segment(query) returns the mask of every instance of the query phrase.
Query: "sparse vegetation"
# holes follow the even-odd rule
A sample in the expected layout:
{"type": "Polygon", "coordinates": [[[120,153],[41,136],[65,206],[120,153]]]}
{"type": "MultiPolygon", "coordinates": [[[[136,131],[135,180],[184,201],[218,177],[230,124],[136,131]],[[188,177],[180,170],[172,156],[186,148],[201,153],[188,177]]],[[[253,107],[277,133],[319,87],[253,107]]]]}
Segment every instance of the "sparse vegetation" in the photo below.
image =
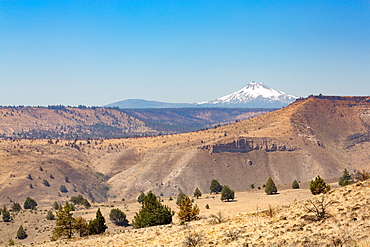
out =
{"type": "Polygon", "coordinates": [[[313,180],[311,180],[310,185],[310,190],[313,195],[315,195],[319,194],[324,193],[324,194],[330,191],[331,188],[330,185],[326,184],[326,182],[319,176],[318,176],[313,180]]]}
{"type": "Polygon", "coordinates": [[[328,208],[332,203],[332,201],[327,201],[327,200],[324,194],[320,198],[313,201],[314,200],[308,200],[309,204],[309,206],[305,206],[308,211],[308,212],[313,213],[314,217],[314,220],[318,221],[326,218],[329,216],[328,212],[328,208]]]}
{"type": "Polygon", "coordinates": [[[203,240],[204,234],[203,232],[189,232],[186,236],[184,242],[183,241],[183,246],[201,246],[203,244],[203,240]]]}
{"type": "Polygon", "coordinates": [[[211,214],[210,217],[211,218],[210,223],[215,224],[220,224],[225,222],[226,220],[224,214],[220,211],[219,211],[215,214],[211,214]]]}
{"type": "Polygon", "coordinates": [[[271,195],[277,193],[277,191],[278,191],[276,186],[274,182],[270,176],[267,182],[265,187],[265,191],[267,195],[271,195]]]}

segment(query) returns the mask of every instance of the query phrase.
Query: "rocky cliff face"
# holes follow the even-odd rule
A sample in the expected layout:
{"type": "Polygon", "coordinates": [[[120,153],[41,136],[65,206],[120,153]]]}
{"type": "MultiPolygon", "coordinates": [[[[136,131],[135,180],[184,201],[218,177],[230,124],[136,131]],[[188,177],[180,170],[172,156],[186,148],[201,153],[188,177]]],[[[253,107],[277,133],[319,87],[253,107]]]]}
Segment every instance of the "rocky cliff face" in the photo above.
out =
{"type": "Polygon", "coordinates": [[[237,140],[230,143],[210,145],[204,146],[200,149],[210,150],[211,153],[221,153],[225,152],[236,153],[245,153],[250,152],[256,150],[260,150],[268,152],[283,151],[295,151],[300,149],[300,148],[291,143],[285,143],[277,141],[272,139],[260,138],[241,138],[237,140]]]}

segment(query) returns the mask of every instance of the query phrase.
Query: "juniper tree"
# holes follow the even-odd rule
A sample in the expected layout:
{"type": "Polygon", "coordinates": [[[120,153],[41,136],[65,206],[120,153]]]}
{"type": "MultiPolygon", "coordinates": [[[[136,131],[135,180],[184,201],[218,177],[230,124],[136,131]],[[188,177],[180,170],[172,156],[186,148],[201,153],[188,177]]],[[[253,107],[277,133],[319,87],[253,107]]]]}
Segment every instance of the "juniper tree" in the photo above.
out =
{"type": "Polygon", "coordinates": [[[72,212],[71,214],[71,206],[69,205],[67,201],[64,206],[65,207],[60,207],[60,208],[56,214],[56,226],[53,231],[53,235],[56,239],[62,236],[67,236],[68,238],[72,238],[74,228],[73,225],[75,221],[75,217],[74,219],[72,212]]]}
{"type": "Polygon", "coordinates": [[[112,209],[110,212],[109,217],[112,222],[117,225],[122,226],[128,225],[128,220],[126,218],[126,214],[119,209],[112,209]]]}
{"type": "Polygon", "coordinates": [[[219,182],[215,179],[214,178],[211,182],[210,189],[210,193],[214,193],[217,194],[222,191],[222,187],[219,182]]]}
{"type": "Polygon", "coordinates": [[[182,190],[180,190],[178,194],[176,204],[179,205],[181,204],[182,199],[186,196],[182,190]]]}
{"type": "Polygon", "coordinates": [[[202,196],[202,194],[198,187],[197,187],[194,192],[193,196],[197,198],[197,199],[202,196]]]}
{"type": "Polygon", "coordinates": [[[135,228],[139,228],[158,225],[170,224],[172,221],[172,217],[174,213],[169,207],[162,204],[160,200],[156,196],[156,195],[149,191],[144,200],[142,204],[142,208],[134,217],[132,224],[135,228]]]}
{"type": "Polygon", "coordinates": [[[272,194],[277,193],[277,189],[275,184],[271,177],[270,176],[266,184],[265,191],[267,195],[271,195],[272,194]]]}
{"type": "Polygon", "coordinates": [[[344,186],[352,183],[351,179],[352,179],[351,175],[349,173],[345,168],[343,172],[343,173],[339,180],[338,184],[341,186],[344,186]]]}
{"type": "Polygon", "coordinates": [[[186,195],[182,200],[179,207],[179,211],[177,215],[180,220],[181,221],[188,222],[193,220],[197,220],[199,218],[198,216],[200,212],[200,211],[199,207],[195,204],[194,207],[189,197],[186,195]]]}
{"type": "Polygon", "coordinates": [[[230,187],[226,185],[224,186],[223,187],[223,188],[221,192],[221,196],[220,198],[222,201],[227,200],[227,201],[232,200],[233,200],[235,195],[234,191],[229,188],[230,187]]]}
{"type": "Polygon", "coordinates": [[[28,236],[23,228],[23,227],[21,224],[17,232],[17,238],[20,239],[24,239],[28,236]]]}
{"type": "Polygon", "coordinates": [[[331,188],[329,184],[328,186],[325,181],[319,176],[318,176],[313,180],[311,180],[310,185],[310,189],[312,194],[315,195],[319,194],[324,193],[324,194],[330,191],[331,188]]]}
{"type": "Polygon", "coordinates": [[[99,207],[96,213],[96,217],[95,219],[90,221],[88,225],[88,228],[89,234],[93,235],[94,234],[100,234],[104,232],[108,228],[105,224],[105,219],[101,213],[100,209],[99,207]]]}
{"type": "Polygon", "coordinates": [[[86,219],[81,216],[78,216],[75,220],[73,224],[73,228],[78,232],[80,237],[87,236],[89,233],[88,228],[88,224],[86,220],[86,219]]]}
{"type": "Polygon", "coordinates": [[[295,189],[299,189],[300,188],[299,184],[297,180],[294,180],[292,184],[292,188],[295,189]]]}
{"type": "Polygon", "coordinates": [[[27,197],[24,203],[24,209],[32,209],[32,210],[36,208],[37,204],[37,202],[33,199],[29,197],[27,197]]]}
{"type": "Polygon", "coordinates": [[[145,193],[143,192],[138,196],[137,200],[139,203],[143,203],[143,202],[145,198],[145,193]]]}
{"type": "Polygon", "coordinates": [[[11,210],[14,212],[19,212],[22,208],[20,204],[16,202],[13,202],[12,207],[11,205],[11,210]]]}

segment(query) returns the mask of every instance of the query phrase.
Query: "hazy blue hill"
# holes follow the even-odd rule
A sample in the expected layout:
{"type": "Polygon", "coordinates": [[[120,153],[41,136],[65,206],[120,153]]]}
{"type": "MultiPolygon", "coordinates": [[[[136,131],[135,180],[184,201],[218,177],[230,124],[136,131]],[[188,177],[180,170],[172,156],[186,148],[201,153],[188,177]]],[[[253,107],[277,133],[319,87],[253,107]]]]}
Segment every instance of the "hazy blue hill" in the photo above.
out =
{"type": "Polygon", "coordinates": [[[170,103],[155,101],[151,101],[139,99],[126,99],[128,100],[118,101],[104,106],[109,107],[118,107],[124,109],[139,109],[158,108],[184,108],[195,107],[195,104],[185,103],[170,103]]]}

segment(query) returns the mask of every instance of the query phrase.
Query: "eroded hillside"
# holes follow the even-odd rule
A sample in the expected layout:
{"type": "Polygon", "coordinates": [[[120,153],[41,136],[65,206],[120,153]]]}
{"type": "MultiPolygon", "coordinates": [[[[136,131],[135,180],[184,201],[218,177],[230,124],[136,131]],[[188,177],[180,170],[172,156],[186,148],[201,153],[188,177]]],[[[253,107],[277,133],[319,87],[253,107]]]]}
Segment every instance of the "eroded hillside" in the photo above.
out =
{"type": "MultiPolygon", "coordinates": [[[[279,185],[290,185],[294,179],[305,182],[319,175],[327,179],[339,177],[345,168],[352,173],[356,170],[370,169],[368,161],[370,157],[369,126],[370,103],[367,97],[316,97],[299,100],[284,108],[247,120],[220,127],[190,133],[151,137],[82,141],[73,142],[49,140],[35,141],[20,140],[16,141],[1,141],[3,159],[0,164],[5,168],[1,173],[2,189],[1,187],[2,203],[9,203],[8,194],[15,190],[24,195],[33,191],[35,197],[52,193],[52,200],[60,196],[71,196],[58,191],[62,178],[54,187],[52,183],[50,187],[36,186],[43,193],[28,189],[30,182],[26,180],[27,173],[36,174],[39,184],[50,175],[37,170],[46,163],[49,169],[56,169],[63,164],[74,164],[82,169],[103,186],[108,185],[109,189],[106,194],[109,201],[118,198],[132,199],[137,197],[142,191],[149,191],[166,196],[177,196],[179,188],[190,195],[197,186],[203,191],[208,191],[211,179],[218,179],[221,184],[228,185],[235,190],[245,190],[252,184],[260,188],[270,176],[279,185]],[[54,162],[56,156],[65,163],[54,162]],[[18,172],[15,178],[10,175],[14,172],[18,172]],[[28,168],[20,171],[20,167],[28,168]],[[53,192],[49,188],[56,188],[53,192]],[[47,162],[52,159],[52,164],[47,162]]],[[[80,183],[76,193],[84,192],[87,196],[88,191],[81,186],[90,184],[89,180],[85,180],[82,175],[75,181],[80,183]]],[[[61,169],[61,177],[76,173],[74,170],[61,169]]],[[[89,189],[97,193],[99,189],[89,189]]]]}

